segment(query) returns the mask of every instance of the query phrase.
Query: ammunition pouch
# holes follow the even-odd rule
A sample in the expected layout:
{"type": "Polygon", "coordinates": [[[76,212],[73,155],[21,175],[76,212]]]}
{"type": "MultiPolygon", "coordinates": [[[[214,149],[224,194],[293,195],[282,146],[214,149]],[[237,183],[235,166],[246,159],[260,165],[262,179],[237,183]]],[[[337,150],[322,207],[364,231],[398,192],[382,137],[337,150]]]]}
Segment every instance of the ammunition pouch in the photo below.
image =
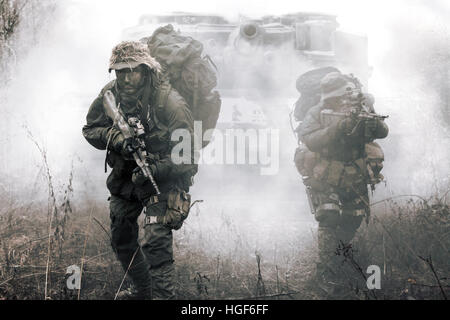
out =
{"type": "Polygon", "coordinates": [[[304,145],[300,145],[296,150],[295,156],[294,158],[294,162],[299,173],[303,176],[312,176],[314,166],[315,166],[318,160],[319,156],[319,154],[311,151],[304,145]]]}
{"type": "Polygon", "coordinates": [[[312,176],[314,180],[322,182],[324,184],[337,188],[350,189],[354,186],[366,183],[367,179],[367,171],[365,159],[361,158],[348,163],[325,159],[321,159],[314,167],[312,176]]]}
{"type": "MultiPolygon", "coordinates": [[[[315,179],[313,175],[313,169],[317,164],[320,158],[320,154],[310,151],[305,145],[301,145],[297,148],[294,159],[294,162],[298,171],[302,177],[305,186],[314,190],[325,190],[326,186],[319,180],[315,179]]],[[[313,202],[310,198],[310,203],[313,202]]]]}
{"type": "Polygon", "coordinates": [[[189,214],[191,202],[191,196],[185,192],[180,190],[174,189],[167,193],[150,197],[150,198],[147,204],[147,215],[145,219],[145,225],[157,224],[162,224],[175,230],[179,230],[188,216],[189,214]]]}
{"type": "Polygon", "coordinates": [[[348,162],[336,161],[320,154],[311,151],[304,145],[299,146],[295,153],[294,162],[299,173],[302,175],[305,186],[317,191],[326,191],[334,188],[351,191],[355,187],[368,184],[373,185],[377,184],[385,178],[380,173],[383,167],[384,154],[380,146],[376,142],[366,143],[365,150],[365,157],[348,162]]]}
{"type": "Polygon", "coordinates": [[[376,142],[366,143],[365,150],[367,162],[367,167],[368,175],[370,180],[370,184],[374,185],[384,180],[384,176],[380,173],[383,168],[384,157],[384,153],[380,145],[376,142]]]}

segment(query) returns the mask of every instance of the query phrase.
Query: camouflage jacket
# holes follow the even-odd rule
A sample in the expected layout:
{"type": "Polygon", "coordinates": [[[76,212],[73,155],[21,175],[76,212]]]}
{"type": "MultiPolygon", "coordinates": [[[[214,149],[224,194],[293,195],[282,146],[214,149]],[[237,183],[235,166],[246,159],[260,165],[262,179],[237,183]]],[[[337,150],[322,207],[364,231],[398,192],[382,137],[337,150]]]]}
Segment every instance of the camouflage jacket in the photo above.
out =
{"type": "MultiPolygon", "coordinates": [[[[349,136],[339,133],[338,126],[339,118],[336,118],[329,122],[324,122],[321,116],[322,110],[331,108],[322,102],[309,110],[304,120],[300,125],[297,130],[300,140],[313,152],[319,153],[321,157],[336,161],[349,162],[365,157],[365,144],[374,140],[385,138],[388,134],[388,128],[384,121],[378,120],[377,127],[372,137],[371,141],[367,141],[362,133],[353,136],[349,136]]],[[[373,106],[369,106],[370,112],[374,112],[373,106]]],[[[341,109],[335,111],[346,111],[341,109]]]]}
{"type": "MultiPolygon", "coordinates": [[[[151,89],[148,111],[145,116],[136,106],[132,107],[121,104],[121,109],[127,117],[138,116],[145,127],[146,131],[145,139],[147,150],[152,157],[151,164],[154,177],[160,189],[164,193],[176,187],[188,192],[193,176],[197,171],[197,167],[194,163],[194,156],[191,154],[192,164],[174,164],[170,157],[173,146],[179,142],[171,142],[171,135],[177,129],[187,129],[191,134],[193,141],[193,118],[186,102],[168,83],[164,83],[155,88],[151,89]]],[[[134,185],[132,181],[132,172],[137,166],[134,160],[127,160],[120,154],[120,150],[114,150],[108,143],[108,133],[114,122],[104,113],[103,100],[104,93],[109,89],[116,96],[116,100],[120,101],[115,79],[103,88],[100,94],[92,103],[87,115],[87,123],[82,130],[84,136],[91,145],[100,150],[106,150],[108,144],[107,163],[113,169],[107,180],[107,186],[111,194],[130,200],[143,200],[154,194],[155,190],[149,181],[141,186],[134,185]]]]}

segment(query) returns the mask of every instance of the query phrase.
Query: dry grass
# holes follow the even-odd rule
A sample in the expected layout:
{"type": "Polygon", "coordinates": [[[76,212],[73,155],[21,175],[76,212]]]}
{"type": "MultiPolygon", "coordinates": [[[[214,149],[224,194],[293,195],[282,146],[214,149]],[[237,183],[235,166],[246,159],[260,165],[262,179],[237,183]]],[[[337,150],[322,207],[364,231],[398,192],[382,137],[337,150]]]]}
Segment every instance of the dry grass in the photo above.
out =
{"type": "MultiPolygon", "coordinates": [[[[110,247],[108,212],[106,205],[74,209],[63,219],[55,219],[48,234],[49,222],[46,208],[18,206],[2,210],[0,236],[0,299],[78,299],[108,299],[112,299],[122,280],[123,272],[110,247]],[[72,265],[83,266],[82,287],[80,292],[68,290],[66,286],[66,268],[72,265]]],[[[183,228],[175,237],[175,256],[177,264],[177,275],[178,299],[317,299],[330,298],[319,291],[314,284],[313,276],[316,251],[314,242],[302,248],[295,246],[296,239],[292,240],[291,244],[275,249],[256,252],[249,235],[245,234],[224,214],[221,224],[198,229],[196,223],[201,223],[201,216],[194,213],[183,228]]],[[[449,255],[450,235],[448,206],[441,204],[429,205],[422,202],[409,201],[405,204],[390,203],[388,213],[378,213],[369,226],[362,227],[342,266],[343,284],[348,290],[347,295],[332,297],[338,299],[443,299],[449,295],[449,255]],[[362,270],[373,264],[380,266],[383,273],[381,290],[370,292],[364,287],[363,280],[355,265],[362,270]]],[[[69,206],[68,197],[64,203],[56,207],[62,212],[62,208],[69,206]]]]}
{"type": "MultiPolygon", "coordinates": [[[[226,212],[203,212],[203,205],[195,205],[185,225],[175,236],[174,245],[178,299],[408,299],[445,299],[449,297],[450,281],[450,213],[446,195],[440,198],[397,201],[389,200],[375,205],[370,225],[361,227],[351,247],[343,247],[338,250],[343,262],[337,273],[341,275],[344,294],[326,295],[319,290],[314,280],[315,262],[317,255],[316,243],[295,231],[289,232],[288,222],[280,222],[276,230],[282,230],[280,239],[269,232],[258,245],[255,240],[261,231],[257,226],[252,229],[235,222],[226,212]],[[382,270],[382,290],[369,291],[365,285],[365,271],[368,265],[379,265],[382,270]]],[[[0,299],[112,299],[121,284],[124,273],[110,246],[108,203],[87,199],[73,203],[73,169],[66,185],[56,192],[45,150],[29,135],[41,153],[43,170],[49,194],[47,203],[30,203],[17,194],[0,192],[1,207],[0,212],[0,299]],[[80,290],[68,290],[66,269],[73,265],[82,266],[82,285],[80,290]]]]}

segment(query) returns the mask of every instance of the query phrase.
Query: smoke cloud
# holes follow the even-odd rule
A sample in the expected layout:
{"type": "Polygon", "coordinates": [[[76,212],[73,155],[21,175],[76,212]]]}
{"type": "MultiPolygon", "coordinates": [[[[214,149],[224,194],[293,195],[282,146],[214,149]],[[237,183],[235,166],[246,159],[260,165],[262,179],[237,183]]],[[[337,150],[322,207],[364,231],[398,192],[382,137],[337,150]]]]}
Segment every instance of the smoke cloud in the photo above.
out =
{"type": "MultiPolygon", "coordinates": [[[[156,2],[142,1],[97,1],[75,0],[59,2],[50,26],[27,55],[18,59],[13,80],[1,92],[4,129],[1,160],[2,183],[27,191],[30,197],[46,197],[46,191],[42,186],[42,157],[33,143],[33,139],[46,149],[49,165],[57,185],[66,184],[73,163],[75,178],[75,197],[81,201],[91,196],[106,201],[107,195],[103,170],[104,152],[95,150],[82,138],[81,131],[89,106],[105,84],[114,77],[106,72],[111,48],[122,38],[122,31],[137,24],[141,14],[180,11],[223,14],[226,18],[238,21],[240,16],[259,17],[266,14],[280,14],[304,11],[313,11],[336,14],[342,30],[367,35],[369,40],[369,61],[374,70],[367,89],[376,96],[376,111],[389,116],[390,136],[381,143],[386,153],[384,174],[388,181],[387,186],[379,186],[374,198],[379,199],[391,194],[414,193],[428,195],[448,187],[450,165],[448,116],[448,101],[443,98],[442,92],[449,92],[449,7],[445,1],[380,1],[369,3],[358,1],[316,1],[312,3],[285,1],[246,1],[244,7],[241,1],[156,2]],[[27,133],[28,129],[34,136],[31,140],[27,133]]],[[[206,200],[201,206],[204,221],[222,221],[224,214],[231,216],[245,233],[260,234],[254,238],[262,240],[267,231],[280,239],[286,236],[284,228],[275,230],[273,226],[300,225],[291,232],[309,234],[309,228],[315,225],[307,204],[302,183],[293,163],[296,141],[291,131],[289,117],[293,102],[298,98],[294,80],[311,66],[293,56],[294,52],[282,48],[273,55],[277,58],[264,71],[276,80],[279,90],[259,100],[270,121],[270,126],[280,130],[280,175],[271,178],[259,176],[258,170],[229,166],[201,166],[192,191],[193,197],[206,200]]],[[[241,82],[251,82],[243,68],[241,82]]],[[[189,228],[194,228],[195,218],[189,228]]],[[[21,41],[28,41],[25,34],[21,41]]]]}

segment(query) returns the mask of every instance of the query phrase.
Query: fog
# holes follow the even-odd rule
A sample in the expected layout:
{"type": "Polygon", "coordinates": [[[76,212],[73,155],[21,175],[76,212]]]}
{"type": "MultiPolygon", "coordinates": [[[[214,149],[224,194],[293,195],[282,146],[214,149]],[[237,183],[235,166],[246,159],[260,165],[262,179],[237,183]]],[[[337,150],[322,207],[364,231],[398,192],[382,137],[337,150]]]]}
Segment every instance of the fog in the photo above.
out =
{"type": "MultiPolygon", "coordinates": [[[[256,18],[268,14],[280,14],[304,11],[329,13],[337,15],[341,30],[369,36],[369,63],[373,70],[368,89],[376,98],[376,111],[390,116],[387,121],[392,135],[382,142],[386,155],[384,174],[388,183],[378,187],[374,197],[379,200],[387,196],[414,193],[428,195],[449,188],[449,170],[450,165],[448,124],[443,121],[442,110],[443,101],[436,80],[426,78],[442,69],[435,63],[442,63],[448,69],[450,7],[446,1],[310,1],[189,1],[110,1],[74,0],[59,1],[54,19],[39,37],[37,45],[16,62],[13,79],[2,91],[3,132],[2,175],[7,181],[0,181],[12,192],[20,193],[26,190],[25,198],[44,199],[47,191],[42,169],[42,157],[23,127],[28,128],[39,145],[46,149],[49,165],[56,186],[62,187],[67,181],[73,164],[74,171],[74,198],[80,201],[92,196],[106,203],[107,194],[103,170],[104,152],[95,150],[82,138],[81,131],[89,105],[112,76],[106,72],[111,49],[122,37],[122,31],[137,24],[141,14],[180,11],[222,14],[229,19],[238,20],[240,15],[256,18]]],[[[280,237],[285,236],[286,229],[273,231],[273,227],[280,220],[285,225],[294,225],[292,232],[310,235],[309,228],[315,226],[305,198],[303,186],[292,162],[296,143],[289,126],[289,114],[298,94],[295,89],[295,78],[310,67],[306,64],[277,65],[269,72],[274,78],[289,79],[281,93],[261,102],[265,109],[273,107],[268,113],[272,118],[272,124],[280,130],[280,176],[261,178],[249,173],[242,168],[211,168],[201,166],[192,191],[194,198],[206,200],[200,205],[201,214],[220,221],[225,213],[238,222],[243,231],[256,229],[255,245],[265,237],[265,230],[270,230],[280,237]],[[222,175],[227,175],[229,184],[224,186],[222,175]]],[[[289,55],[280,61],[293,61],[289,55]]],[[[194,216],[189,228],[196,225],[194,216]]],[[[25,33],[19,41],[27,41],[25,33]]],[[[449,89],[448,73],[445,88],[449,89]]]]}

